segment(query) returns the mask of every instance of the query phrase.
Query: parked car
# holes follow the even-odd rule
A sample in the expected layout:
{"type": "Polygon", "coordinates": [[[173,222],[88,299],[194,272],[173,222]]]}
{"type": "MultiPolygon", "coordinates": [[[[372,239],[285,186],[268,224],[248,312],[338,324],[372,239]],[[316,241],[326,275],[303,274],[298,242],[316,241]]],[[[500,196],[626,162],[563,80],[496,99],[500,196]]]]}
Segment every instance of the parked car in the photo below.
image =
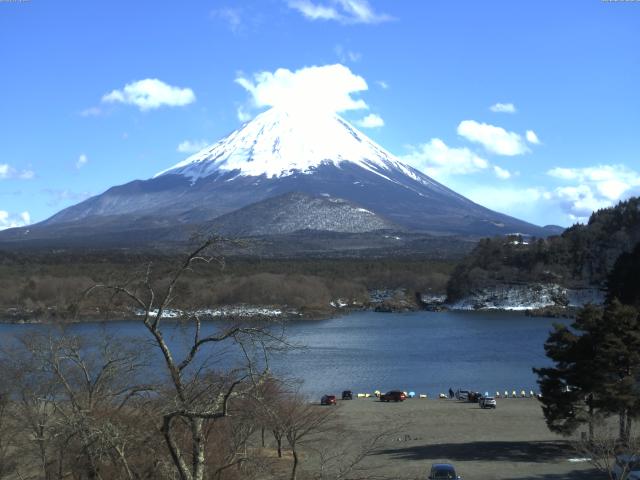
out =
{"type": "Polygon", "coordinates": [[[467,390],[457,390],[455,394],[455,398],[458,400],[463,401],[468,401],[469,399],[469,393],[471,393],[467,390]]]}
{"type": "Polygon", "coordinates": [[[406,397],[405,393],[401,391],[390,391],[388,392],[380,395],[380,401],[383,402],[388,402],[392,401],[399,402],[403,401],[407,398],[406,397]]]}
{"type": "Polygon", "coordinates": [[[480,398],[482,397],[482,394],[479,392],[475,392],[471,391],[468,395],[468,401],[474,403],[478,403],[480,398]]]}
{"type": "Polygon", "coordinates": [[[615,463],[612,473],[612,478],[615,480],[640,480],[640,456],[634,455],[617,455],[615,463]]]}
{"type": "Polygon", "coordinates": [[[493,397],[487,396],[484,396],[480,397],[478,402],[480,407],[484,409],[485,408],[491,408],[495,409],[497,404],[495,398],[493,397]]]}
{"type": "Polygon", "coordinates": [[[353,394],[351,390],[346,390],[342,392],[342,400],[352,400],[353,398],[353,394]]]}
{"type": "Polygon", "coordinates": [[[321,399],[321,405],[336,405],[336,396],[334,395],[324,395],[321,399]]]}
{"type": "Polygon", "coordinates": [[[432,464],[430,472],[428,478],[430,480],[461,480],[461,477],[456,474],[455,468],[451,464],[445,463],[438,463],[436,464],[432,464]]]}

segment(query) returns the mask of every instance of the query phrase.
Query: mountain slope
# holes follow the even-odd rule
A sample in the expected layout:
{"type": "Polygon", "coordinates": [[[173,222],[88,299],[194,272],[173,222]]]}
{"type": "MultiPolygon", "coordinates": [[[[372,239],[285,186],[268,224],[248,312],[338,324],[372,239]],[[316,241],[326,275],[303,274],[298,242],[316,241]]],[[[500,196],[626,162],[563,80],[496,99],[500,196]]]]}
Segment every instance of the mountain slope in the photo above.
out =
{"type": "Polygon", "coordinates": [[[217,218],[208,226],[210,230],[229,237],[244,236],[279,235],[288,234],[305,230],[327,231],[349,233],[362,233],[386,229],[398,229],[394,225],[368,210],[340,199],[327,196],[315,197],[300,193],[293,192],[258,202],[217,218]]]}
{"type": "MultiPolygon", "coordinates": [[[[316,198],[325,196],[340,199],[369,211],[400,228],[435,235],[460,235],[474,237],[520,233],[541,236],[549,234],[545,229],[487,209],[469,200],[402,162],[338,116],[315,117],[271,108],[215,144],[147,180],[138,180],[116,187],[69,208],[36,225],[0,233],[0,241],[58,238],[75,238],[80,240],[88,235],[126,236],[136,232],[158,229],[206,228],[215,219],[252,204],[294,192],[316,198]]],[[[338,222],[324,225],[330,231],[349,232],[349,227],[338,222]]]]}

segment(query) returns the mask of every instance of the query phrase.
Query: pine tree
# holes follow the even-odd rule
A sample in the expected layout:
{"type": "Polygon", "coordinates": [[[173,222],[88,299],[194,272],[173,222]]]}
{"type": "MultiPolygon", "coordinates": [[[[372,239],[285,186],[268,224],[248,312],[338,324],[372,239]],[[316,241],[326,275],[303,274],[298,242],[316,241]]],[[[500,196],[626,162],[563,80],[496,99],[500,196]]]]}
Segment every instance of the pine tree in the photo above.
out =
{"type": "Polygon", "coordinates": [[[594,395],[599,381],[596,365],[596,355],[598,332],[602,316],[601,310],[592,306],[588,306],[580,311],[575,322],[569,327],[556,324],[545,345],[546,354],[555,363],[554,367],[533,369],[538,376],[542,395],[543,412],[548,426],[552,431],[566,435],[572,434],[580,425],[589,424],[589,438],[593,438],[593,426],[597,413],[594,395]]]}
{"type": "Polygon", "coordinates": [[[607,281],[607,302],[610,303],[615,299],[626,305],[632,305],[640,309],[640,243],[638,243],[632,252],[624,253],[618,257],[607,281]]]}
{"type": "Polygon", "coordinates": [[[632,422],[640,413],[640,311],[633,306],[624,305],[615,298],[608,302],[604,311],[592,306],[587,306],[580,311],[575,321],[570,327],[556,326],[545,345],[546,354],[554,363],[554,367],[533,369],[538,374],[542,395],[543,410],[547,424],[552,431],[568,435],[573,433],[581,424],[589,424],[589,434],[592,439],[594,420],[600,417],[615,415],[619,416],[619,437],[622,442],[629,442],[632,422]]]}
{"type": "Polygon", "coordinates": [[[640,316],[638,310],[631,306],[622,304],[615,298],[607,307],[604,313],[602,322],[603,327],[596,359],[596,368],[599,374],[599,382],[595,389],[597,406],[603,411],[618,415],[620,424],[619,433],[620,439],[626,442],[630,439],[631,424],[640,407],[640,316]]]}

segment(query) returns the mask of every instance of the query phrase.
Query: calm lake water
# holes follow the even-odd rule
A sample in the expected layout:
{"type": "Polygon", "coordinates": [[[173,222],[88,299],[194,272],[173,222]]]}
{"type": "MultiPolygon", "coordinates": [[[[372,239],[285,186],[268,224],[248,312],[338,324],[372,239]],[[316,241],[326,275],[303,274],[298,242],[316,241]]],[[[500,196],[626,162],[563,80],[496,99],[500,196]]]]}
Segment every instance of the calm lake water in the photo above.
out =
{"type": "MultiPolygon", "coordinates": [[[[350,389],[355,393],[394,389],[424,393],[434,396],[451,388],[461,388],[492,392],[508,390],[538,390],[531,367],[548,365],[543,346],[553,323],[562,320],[527,317],[520,313],[488,312],[418,312],[402,314],[390,313],[358,312],[333,319],[318,321],[297,321],[288,324],[286,331],[289,341],[306,347],[273,358],[273,369],[280,374],[297,377],[304,381],[302,389],[313,396],[350,389]]],[[[105,323],[76,324],[69,329],[72,333],[95,334],[109,333],[129,338],[133,341],[144,341],[148,336],[139,321],[105,323]]],[[[36,325],[0,325],[0,334],[5,342],[15,334],[48,328],[36,325]]],[[[172,345],[181,350],[187,329],[171,326],[172,345]]]]}

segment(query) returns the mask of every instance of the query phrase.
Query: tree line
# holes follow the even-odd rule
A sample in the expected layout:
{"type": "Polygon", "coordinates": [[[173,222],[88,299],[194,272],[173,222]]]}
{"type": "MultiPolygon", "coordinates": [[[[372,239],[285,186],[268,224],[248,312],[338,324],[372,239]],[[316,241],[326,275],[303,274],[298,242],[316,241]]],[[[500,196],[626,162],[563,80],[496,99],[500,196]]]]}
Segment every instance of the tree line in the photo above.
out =
{"type": "Polygon", "coordinates": [[[610,208],[602,209],[593,213],[586,225],[577,224],[567,229],[560,235],[547,238],[526,238],[516,235],[481,240],[472,252],[456,266],[447,285],[447,293],[450,300],[455,301],[465,297],[472,291],[501,284],[524,283],[555,283],[568,287],[604,286],[616,260],[621,254],[631,251],[640,239],[640,198],[635,197],[610,208]]]}
{"type": "MultiPolygon", "coordinates": [[[[428,291],[443,292],[453,266],[453,262],[424,259],[391,258],[381,259],[291,259],[227,258],[223,265],[202,265],[196,274],[187,271],[176,286],[180,294],[175,301],[175,308],[188,307],[207,308],[216,305],[233,305],[242,304],[287,306],[300,310],[328,310],[331,302],[339,298],[363,306],[369,301],[368,290],[383,288],[391,289],[404,288],[410,293],[428,291]]],[[[106,310],[126,312],[131,305],[130,299],[119,297],[114,300],[98,292],[89,298],[81,298],[78,294],[95,283],[116,282],[124,283],[137,275],[145,275],[137,266],[153,263],[158,283],[179,264],[181,257],[176,255],[142,255],[111,252],[100,252],[72,255],[63,252],[41,257],[14,253],[0,256],[0,313],[7,319],[29,318],[52,321],[73,319],[77,316],[104,316],[106,310]]]]}

